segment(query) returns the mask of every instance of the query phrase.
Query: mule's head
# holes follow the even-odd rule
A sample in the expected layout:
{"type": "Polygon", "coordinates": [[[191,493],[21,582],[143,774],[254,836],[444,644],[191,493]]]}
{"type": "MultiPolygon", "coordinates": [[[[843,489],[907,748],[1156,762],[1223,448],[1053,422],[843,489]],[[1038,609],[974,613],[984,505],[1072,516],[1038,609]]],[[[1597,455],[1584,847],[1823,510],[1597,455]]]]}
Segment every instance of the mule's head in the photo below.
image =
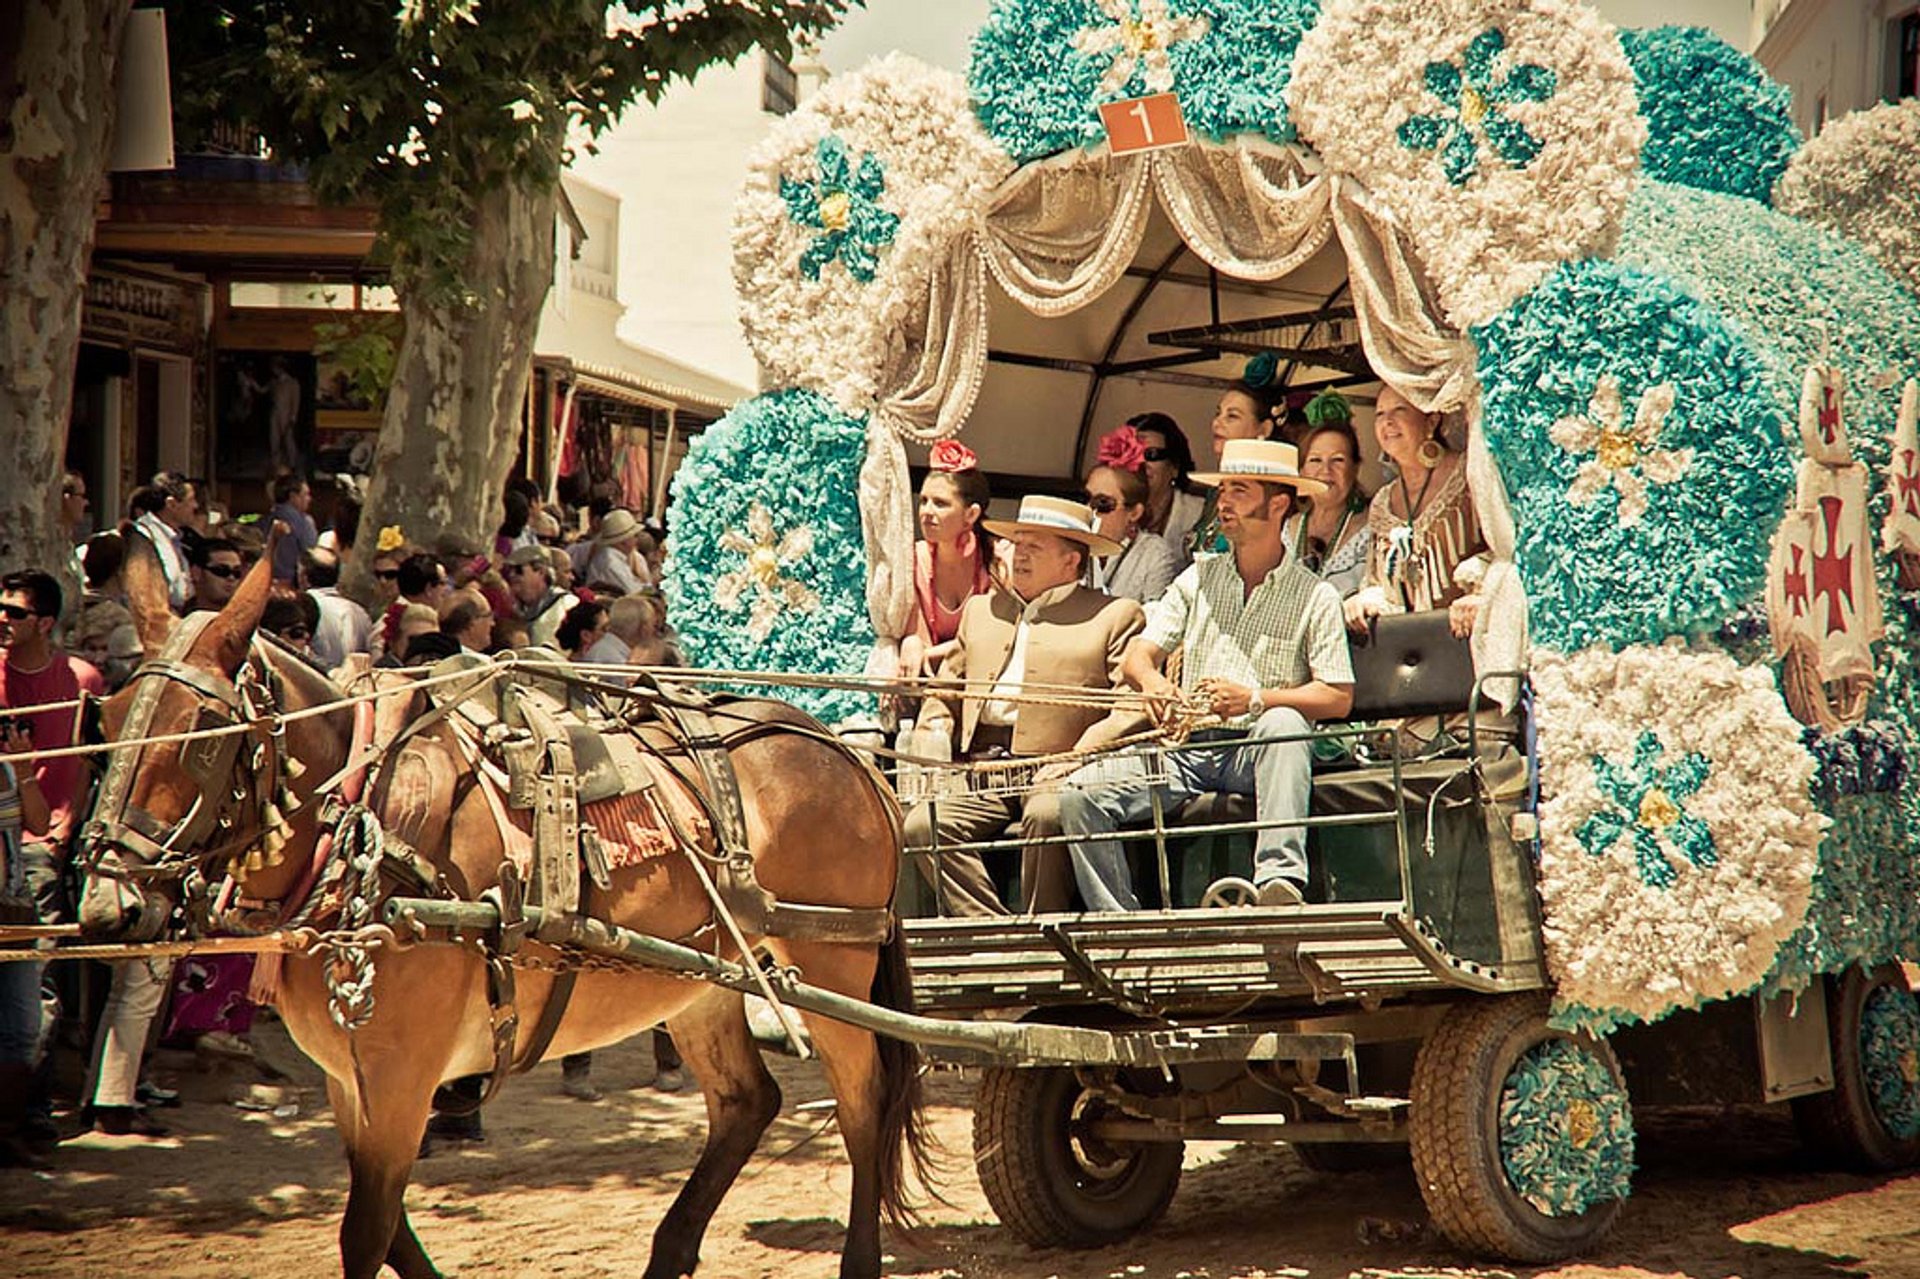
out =
{"type": "Polygon", "coordinates": [[[80,832],[77,857],[84,873],[79,915],[83,932],[90,937],[144,942],[160,935],[189,881],[208,872],[211,863],[247,844],[261,817],[260,785],[245,772],[257,738],[250,732],[219,732],[252,719],[242,699],[239,676],[270,591],[270,556],[263,556],[220,612],[178,620],[169,612],[163,574],[151,550],[134,538],[124,578],[145,658],[125,687],[103,704],[101,722],[108,741],[134,743],[181,734],[196,734],[191,740],[134,745],[112,751],[90,818],[80,832]]]}

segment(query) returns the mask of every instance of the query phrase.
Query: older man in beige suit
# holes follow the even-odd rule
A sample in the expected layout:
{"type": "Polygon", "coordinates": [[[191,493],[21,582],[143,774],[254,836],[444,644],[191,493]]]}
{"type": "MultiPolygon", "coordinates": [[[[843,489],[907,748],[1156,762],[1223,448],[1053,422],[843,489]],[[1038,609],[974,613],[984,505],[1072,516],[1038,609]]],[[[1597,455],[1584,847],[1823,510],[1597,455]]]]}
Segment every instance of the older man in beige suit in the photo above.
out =
{"type": "MultiPolygon", "coordinates": [[[[965,681],[966,697],[926,700],[921,713],[921,730],[953,734],[956,758],[977,759],[1001,754],[1032,756],[1102,746],[1145,725],[1138,709],[1024,703],[1016,699],[1023,683],[1108,690],[1121,685],[1120,668],[1128,643],[1145,625],[1141,605],[1079,586],[1088,554],[1110,554],[1119,549],[1097,533],[1093,513],[1079,502],[1029,496],[1014,521],[985,521],[987,529],[1013,542],[1010,588],[974,596],[964,606],[954,651],[938,670],[941,679],[965,681]]],[[[908,813],[907,845],[927,847],[937,830],[939,846],[994,840],[1016,819],[1025,839],[1060,835],[1057,792],[1045,787],[1027,796],[972,793],[943,796],[908,813]]],[[[937,902],[944,913],[975,916],[1007,914],[978,852],[941,853],[937,859],[924,853],[911,859],[934,886],[937,902]]],[[[1022,907],[1028,913],[1064,910],[1069,903],[1073,877],[1064,844],[1027,846],[1021,870],[1022,907]]]]}

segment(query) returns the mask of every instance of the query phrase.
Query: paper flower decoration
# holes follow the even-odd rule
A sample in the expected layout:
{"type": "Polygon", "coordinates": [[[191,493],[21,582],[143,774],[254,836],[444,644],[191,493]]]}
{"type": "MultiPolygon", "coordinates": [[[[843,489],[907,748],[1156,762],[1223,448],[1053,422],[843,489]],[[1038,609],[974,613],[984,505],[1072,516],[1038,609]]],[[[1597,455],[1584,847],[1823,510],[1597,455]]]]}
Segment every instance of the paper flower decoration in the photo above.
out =
{"type": "Polygon", "coordinates": [[[895,54],[829,82],[791,114],[778,120],[749,158],[747,177],[734,209],[733,252],[742,329],[770,384],[816,389],[849,415],[864,416],[899,385],[887,365],[906,335],[924,332],[931,279],[984,214],[994,187],[1013,167],[977,126],[960,77],[895,54]]]}
{"type": "Polygon", "coordinates": [[[1605,857],[1614,852],[1624,837],[1629,840],[1641,880],[1655,888],[1671,888],[1679,877],[1673,859],[1676,854],[1694,867],[1712,866],[1717,860],[1710,829],[1684,810],[1684,802],[1699,790],[1711,770],[1708,758],[1695,752],[1666,767],[1659,764],[1665,751],[1656,734],[1645,731],[1635,743],[1632,760],[1622,765],[1599,755],[1591,760],[1597,788],[1611,804],[1593,814],[1580,828],[1577,836],[1590,855],[1605,857]]]}
{"type": "Polygon", "coordinates": [[[1320,21],[1302,38],[1288,92],[1293,118],[1330,170],[1352,177],[1404,229],[1435,288],[1446,319],[1459,328],[1487,321],[1563,261],[1604,254],[1611,247],[1632,189],[1644,130],[1636,107],[1632,75],[1610,28],[1579,0],[1422,0],[1328,0],[1320,21]]]}
{"type": "Polygon", "coordinates": [[[1626,427],[1618,379],[1609,373],[1600,377],[1585,416],[1562,418],[1549,429],[1552,442],[1571,453],[1593,455],[1582,463],[1566,496],[1577,507],[1592,503],[1600,492],[1612,486],[1619,494],[1617,519],[1623,528],[1637,525],[1647,510],[1647,486],[1675,483],[1692,462],[1692,449],[1668,450],[1655,447],[1675,398],[1674,388],[1667,383],[1647,390],[1641,397],[1632,427],[1626,427]]]}
{"type": "Polygon", "coordinates": [[[1716,315],[1665,281],[1605,261],[1564,266],[1502,316],[1472,334],[1479,349],[1483,430],[1507,489],[1516,529],[1515,561],[1525,585],[1534,641],[1567,652],[1600,642],[1614,647],[1713,629],[1761,594],[1771,540],[1792,488],[1792,466],[1777,405],[1758,354],[1716,315]],[[1624,423],[1626,402],[1637,404],[1633,427],[1624,423]]]}
{"type": "Polygon", "coordinates": [[[391,525],[381,527],[376,542],[376,553],[385,554],[401,549],[407,544],[401,526],[391,525]]]}
{"type": "Polygon", "coordinates": [[[782,535],[777,534],[771,513],[758,500],[749,504],[746,532],[731,528],[720,535],[719,547],[744,556],[743,566],[720,576],[716,581],[715,602],[723,611],[738,611],[745,597],[751,596],[748,634],[757,641],[764,642],[783,612],[812,613],[820,607],[819,594],[799,580],[786,575],[786,571],[804,560],[813,550],[813,530],[807,525],[797,525],[782,535]]]}
{"type": "Polygon", "coordinates": [[[1782,211],[1845,235],[1862,246],[1885,270],[1904,283],[1910,294],[1920,298],[1920,180],[1916,180],[1914,156],[1920,153],[1920,98],[1908,97],[1896,103],[1883,103],[1832,121],[1797,153],[1774,189],[1774,205],[1782,211]]]}
{"type": "Polygon", "coordinates": [[[1496,61],[1506,49],[1506,35],[1496,26],[1480,33],[1467,48],[1459,62],[1429,62],[1425,69],[1425,89],[1441,103],[1442,111],[1411,116],[1396,130],[1400,143],[1412,151],[1437,152],[1449,182],[1462,187],[1480,166],[1483,146],[1512,168],[1523,168],[1538,155],[1544,144],[1508,109],[1516,103],[1541,103],[1552,97],[1558,79],[1550,69],[1529,63],[1496,70],[1496,61]]]}
{"type": "Polygon", "coordinates": [[[1791,91],[1771,78],[1760,64],[1707,29],[1668,26],[1651,29],[1621,29],[1619,39],[1632,68],[1649,134],[1641,155],[1642,170],[1652,179],[1769,202],[1774,185],[1803,141],[1792,117],[1791,91]]]}
{"type": "Polygon", "coordinates": [[[1552,1038],[1521,1055],[1502,1087],[1499,1106],[1499,1153],[1509,1183],[1528,1204],[1549,1217],[1575,1217],[1602,1202],[1627,1198],[1635,1165],[1635,1138],[1629,1097],[1599,1056],[1572,1040],[1552,1038]]]}
{"type": "Polygon", "coordinates": [[[1912,993],[1890,986],[1879,987],[1868,996],[1861,1014],[1861,1058],[1873,1114],[1895,1139],[1906,1142],[1920,1136],[1920,1009],[1912,993]]]}
{"type": "Polygon", "coordinates": [[[1802,926],[1824,823],[1807,796],[1814,766],[1767,666],[1742,667],[1724,654],[1675,643],[1612,652],[1599,647],[1571,656],[1535,649],[1533,675],[1540,727],[1542,848],[1538,870],[1546,954],[1558,1001],[1597,1021],[1654,1020],[1673,1010],[1750,990],[1768,974],[1778,946],[1802,926]]]}
{"type": "Polygon", "coordinates": [[[822,232],[801,254],[798,267],[809,279],[818,280],[823,267],[837,259],[843,260],[849,273],[861,283],[871,283],[878,269],[878,253],[892,243],[901,219],[878,204],[886,186],[881,162],[872,154],[861,155],[856,165],[841,138],[831,135],[821,140],[816,149],[818,172],[813,180],[804,182],[781,176],[781,194],[795,223],[822,232]]]}
{"type": "Polygon", "coordinates": [[[1096,457],[1098,464],[1116,469],[1142,473],[1146,463],[1146,446],[1133,426],[1123,425],[1103,435],[1097,448],[1096,457]]]}
{"type": "Polygon", "coordinates": [[[977,456],[972,449],[956,440],[939,440],[931,447],[929,463],[930,469],[941,472],[952,473],[975,469],[978,464],[977,456]]]}
{"type": "Polygon", "coordinates": [[[1011,157],[1022,163],[1078,148],[1097,146],[1106,139],[1098,108],[1101,104],[1168,90],[1178,93],[1187,127],[1199,137],[1216,142],[1247,132],[1284,144],[1294,137],[1283,103],[1296,46],[1319,12],[1319,0],[996,0],[984,26],[974,39],[969,81],[980,123],[1011,157]]]}
{"type": "MultiPolygon", "coordinates": [[[[866,565],[856,485],[866,437],[865,424],[837,413],[822,396],[789,389],[745,401],[696,438],[675,476],[665,589],[673,620],[694,664],[723,669],[822,674],[860,674],[874,638],[865,604],[866,565]]],[[[829,722],[873,710],[872,698],[851,692],[743,685],[742,692],[785,699],[829,722]]]]}
{"type": "Polygon", "coordinates": [[[1204,14],[1172,15],[1167,0],[1096,0],[1111,25],[1084,27],[1073,36],[1074,50],[1097,62],[1105,60],[1109,63],[1095,91],[1103,98],[1115,95],[1138,74],[1145,89],[1151,93],[1166,92],[1175,82],[1169,51],[1175,45],[1204,36],[1212,25],[1204,14]]]}

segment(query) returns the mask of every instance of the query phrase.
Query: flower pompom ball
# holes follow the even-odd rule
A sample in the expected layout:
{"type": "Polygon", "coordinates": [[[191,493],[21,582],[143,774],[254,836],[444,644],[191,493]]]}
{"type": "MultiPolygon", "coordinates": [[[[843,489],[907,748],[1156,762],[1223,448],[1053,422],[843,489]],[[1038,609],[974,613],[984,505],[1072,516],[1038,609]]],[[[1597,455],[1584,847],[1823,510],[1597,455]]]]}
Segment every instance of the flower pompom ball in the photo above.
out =
{"type": "Polygon", "coordinates": [[[1632,67],[1649,136],[1640,154],[1643,171],[1652,179],[1769,202],[1774,185],[1803,141],[1791,113],[1791,93],[1754,60],[1706,29],[1669,26],[1644,30],[1622,29],[1619,41],[1632,67]]]}

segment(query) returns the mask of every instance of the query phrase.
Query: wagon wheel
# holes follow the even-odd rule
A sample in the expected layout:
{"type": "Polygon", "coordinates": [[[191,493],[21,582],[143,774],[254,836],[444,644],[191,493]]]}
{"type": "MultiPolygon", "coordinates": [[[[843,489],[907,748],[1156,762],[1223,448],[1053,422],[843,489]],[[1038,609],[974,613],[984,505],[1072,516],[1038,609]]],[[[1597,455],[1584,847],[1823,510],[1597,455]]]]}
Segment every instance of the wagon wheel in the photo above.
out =
{"type": "Polygon", "coordinates": [[[1418,1052],[1412,1084],[1410,1142],[1416,1175],[1435,1225],[1454,1245],[1478,1253],[1521,1262],[1544,1262],[1564,1258],[1592,1247],[1612,1228],[1633,1168],[1633,1129],[1624,1079],[1612,1049],[1601,1039],[1552,1029],[1547,1023],[1548,996],[1534,993],[1466,1003],[1452,1008],[1418,1052]]]}
{"type": "Polygon", "coordinates": [[[1090,1122],[1119,1114],[1098,1092],[1082,1087],[1071,1069],[990,1067],[984,1071],[976,1099],[973,1139],[979,1181],[998,1218],[1025,1242],[1037,1247],[1091,1247],[1122,1241],[1157,1220],[1167,1208],[1181,1175],[1182,1142],[1122,1143],[1096,1139],[1084,1130],[1090,1122]]]}
{"type": "Polygon", "coordinates": [[[1206,890],[1200,901],[1200,906],[1204,908],[1252,907],[1258,905],[1258,889],[1248,880],[1235,876],[1227,876],[1213,882],[1206,890]]]}
{"type": "Polygon", "coordinates": [[[1834,1089],[1792,1101],[1797,1126],[1809,1146],[1841,1164],[1869,1171],[1893,1170],[1920,1162],[1920,1009],[1899,964],[1887,963],[1869,969],[1856,964],[1837,977],[1828,977],[1828,1023],[1835,1079],[1834,1089]]]}

